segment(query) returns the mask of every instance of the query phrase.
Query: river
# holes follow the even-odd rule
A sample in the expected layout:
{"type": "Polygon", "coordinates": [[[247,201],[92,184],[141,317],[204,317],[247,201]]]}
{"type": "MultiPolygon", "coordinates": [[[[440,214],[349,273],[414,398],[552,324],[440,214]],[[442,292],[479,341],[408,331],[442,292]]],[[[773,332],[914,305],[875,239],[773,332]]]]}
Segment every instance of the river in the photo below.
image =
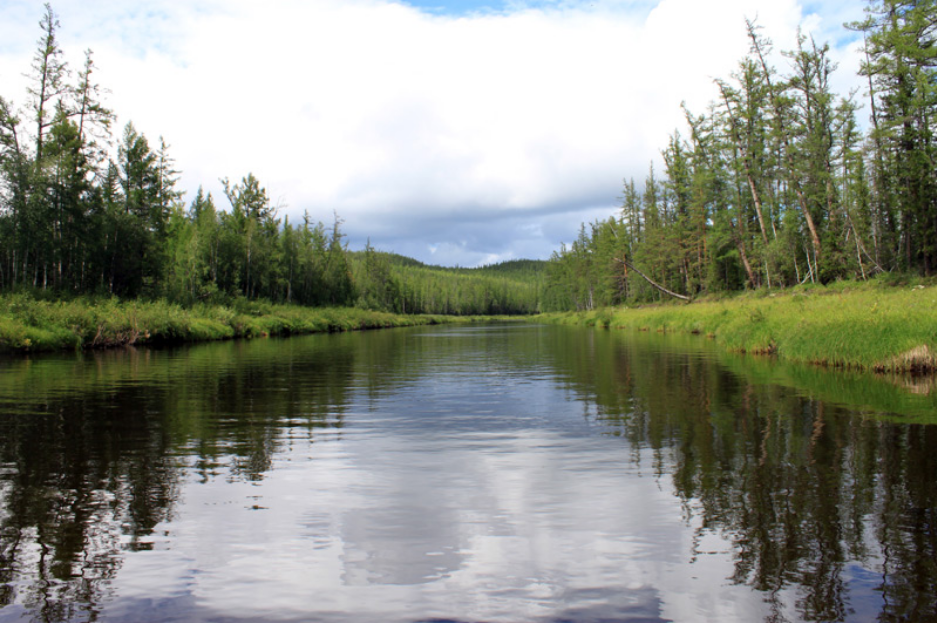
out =
{"type": "Polygon", "coordinates": [[[0,360],[0,621],[391,622],[922,621],[937,618],[937,395],[930,380],[882,378],[721,353],[707,339],[522,324],[444,326],[206,344],[166,349],[133,349],[0,360]]]}

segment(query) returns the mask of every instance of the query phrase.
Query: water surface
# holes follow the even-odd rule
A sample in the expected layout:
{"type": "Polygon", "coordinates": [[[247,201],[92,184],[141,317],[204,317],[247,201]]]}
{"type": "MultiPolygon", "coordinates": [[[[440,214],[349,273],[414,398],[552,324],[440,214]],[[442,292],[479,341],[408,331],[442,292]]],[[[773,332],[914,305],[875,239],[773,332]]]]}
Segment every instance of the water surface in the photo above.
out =
{"type": "Polygon", "coordinates": [[[901,382],[718,354],[706,340],[528,325],[423,328],[210,344],[169,350],[130,350],[0,361],[0,621],[79,621],[686,621],[914,621],[937,617],[937,437],[935,398],[917,381],[901,382]]]}

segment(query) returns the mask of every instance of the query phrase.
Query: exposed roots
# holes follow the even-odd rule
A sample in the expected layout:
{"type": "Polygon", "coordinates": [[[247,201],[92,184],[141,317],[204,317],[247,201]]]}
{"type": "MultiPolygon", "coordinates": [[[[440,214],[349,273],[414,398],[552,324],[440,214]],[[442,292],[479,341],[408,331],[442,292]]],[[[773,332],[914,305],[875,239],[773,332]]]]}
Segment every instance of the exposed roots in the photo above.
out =
{"type": "Polygon", "coordinates": [[[103,348],[110,348],[122,346],[133,346],[141,336],[145,339],[150,337],[149,331],[141,332],[135,327],[122,331],[106,331],[103,324],[99,324],[97,328],[96,334],[89,343],[85,345],[88,348],[96,349],[103,348]]]}
{"type": "Polygon", "coordinates": [[[920,345],[896,356],[885,362],[875,365],[874,368],[877,372],[902,372],[914,374],[928,374],[937,372],[937,354],[926,345],[920,345]]]}

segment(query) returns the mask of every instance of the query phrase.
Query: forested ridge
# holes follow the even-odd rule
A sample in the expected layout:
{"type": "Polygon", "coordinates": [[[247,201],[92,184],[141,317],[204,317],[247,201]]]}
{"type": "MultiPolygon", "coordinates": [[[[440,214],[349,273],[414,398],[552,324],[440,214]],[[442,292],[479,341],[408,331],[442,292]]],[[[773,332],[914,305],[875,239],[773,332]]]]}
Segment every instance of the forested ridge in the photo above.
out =
{"type": "Polygon", "coordinates": [[[685,109],[686,129],[675,131],[662,150],[663,172],[650,168],[642,186],[626,179],[619,214],[582,227],[575,241],[555,252],[547,268],[542,305],[545,310],[595,309],[602,306],[763,288],[868,278],[881,273],[913,273],[932,277],[937,271],[937,74],[937,4],[931,1],[876,0],[868,5],[864,22],[846,25],[865,41],[861,75],[867,85],[865,95],[832,93],[830,79],[835,69],[828,47],[800,33],[795,50],[783,52],[784,65],[780,70],[771,63],[773,47],[754,21],[746,24],[751,50],[729,78],[716,80],[717,97],[702,114],[685,109]],[[860,109],[869,114],[868,130],[859,123],[860,109]]]}
{"type": "Polygon", "coordinates": [[[364,251],[350,253],[354,280],[359,292],[356,304],[364,308],[391,311],[398,313],[421,313],[451,315],[489,315],[532,314],[538,312],[544,261],[516,260],[475,268],[451,268],[424,264],[416,260],[399,255],[373,250],[368,243],[364,251]]]}
{"type": "Polygon", "coordinates": [[[152,143],[129,122],[114,137],[116,116],[103,102],[103,87],[96,83],[93,53],[88,50],[78,71],[69,67],[58,42],[59,20],[48,4],[39,24],[41,34],[28,72],[29,88],[21,106],[0,94],[0,292],[26,291],[48,297],[95,295],[164,300],[179,304],[227,304],[239,298],[311,306],[354,306],[397,313],[504,314],[537,312],[540,262],[473,269],[443,269],[368,248],[360,252],[349,252],[338,214],[329,226],[306,215],[297,223],[282,215],[259,180],[250,172],[237,181],[223,179],[224,197],[218,198],[199,190],[187,206],[167,141],[152,143]]]}

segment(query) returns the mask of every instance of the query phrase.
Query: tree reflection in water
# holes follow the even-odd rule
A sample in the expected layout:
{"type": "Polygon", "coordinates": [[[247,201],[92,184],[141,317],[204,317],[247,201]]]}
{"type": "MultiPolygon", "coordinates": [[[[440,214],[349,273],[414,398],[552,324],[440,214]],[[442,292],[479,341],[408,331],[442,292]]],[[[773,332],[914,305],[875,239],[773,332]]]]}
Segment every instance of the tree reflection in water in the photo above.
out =
{"type": "Polygon", "coordinates": [[[18,602],[32,610],[34,619],[44,621],[95,619],[100,601],[107,596],[108,585],[120,569],[123,549],[147,549],[154,526],[169,517],[172,500],[176,497],[179,474],[167,449],[166,431],[155,421],[142,415],[134,395],[122,392],[103,398],[94,394],[66,402],[50,401],[28,416],[0,418],[0,459],[6,468],[0,529],[0,581],[3,587],[0,606],[18,602]]]}
{"type": "MultiPolygon", "coordinates": [[[[772,621],[787,621],[780,597],[781,591],[796,589],[797,617],[812,621],[842,621],[851,614],[850,584],[872,584],[881,596],[879,621],[924,621],[937,617],[937,424],[898,424],[872,414],[836,406],[783,386],[751,382],[702,354],[662,348],[660,336],[625,338],[592,333],[556,333],[552,363],[564,370],[572,388],[598,403],[601,420],[635,447],[653,447],[659,458],[661,474],[672,474],[673,486],[690,516],[698,519],[697,543],[708,533],[719,533],[734,544],[735,573],[730,580],[757,588],[774,607],[772,621]],[[658,350],[657,356],[648,357],[647,347],[658,350]],[[633,340],[646,342],[639,349],[633,340]]],[[[835,380],[839,372],[814,369],[814,375],[835,380]]],[[[870,375],[861,382],[877,382],[870,375]]],[[[748,358],[747,365],[762,365],[748,358]]]]}
{"type": "MultiPolygon", "coordinates": [[[[937,579],[937,426],[924,422],[933,399],[919,396],[908,408],[910,424],[893,414],[883,418],[867,408],[837,406],[861,394],[861,404],[894,403],[895,384],[875,385],[875,378],[794,367],[778,383],[779,367],[763,360],[716,356],[695,342],[674,344],[659,336],[627,335],[551,327],[490,337],[509,341],[493,365],[544,370],[586,404],[606,431],[630,445],[635,462],[650,447],[658,479],[671,484],[696,532],[691,559],[706,556],[706,535],[717,534],[733,543],[734,572],[729,581],[758,590],[773,607],[771,620],[841,621],[857,610],[881,621],[917,621],[935,618],[937,579]],[[857,588],[876,596],[874,603],[855,603],[857,588]]],[[[312,440],[324,427],[340,434],[353,390],[374,398],[435,370],[413,351],[430,346],[394,331],[348,339],[287,340],[209,345],[176,351],[134,351],[4,362],[0,377],[0,608],[43,622],[98,619],[128,551],[159,547],[158,525],[171,521],[185,478],[260,481],[297,430],[312,440]]],[[[433,343],[460,357],[458,339],[433,343]]]]}
{"type": "Polygon", "coordinates": [[[0,386],[0,608],[19,603],[37,621],[95,620],[128,551],[152,549],[155,526],[170,520],[188,466],[203,480],[224,473],[235,479],[261,480],[280,444],[281,421],[311,432],[322,427],[340,427],[352,360],[348,349],[332,348],[325,357],[294,363],[287,341],[272,340],[262,345],[221,344],[175,352],[135,350],[87,354],[73,359],[51,357],[34,361],[6,361],[0,386]],[[289,373],[306,380],[286,387],[274,381],[289,373]]]}

